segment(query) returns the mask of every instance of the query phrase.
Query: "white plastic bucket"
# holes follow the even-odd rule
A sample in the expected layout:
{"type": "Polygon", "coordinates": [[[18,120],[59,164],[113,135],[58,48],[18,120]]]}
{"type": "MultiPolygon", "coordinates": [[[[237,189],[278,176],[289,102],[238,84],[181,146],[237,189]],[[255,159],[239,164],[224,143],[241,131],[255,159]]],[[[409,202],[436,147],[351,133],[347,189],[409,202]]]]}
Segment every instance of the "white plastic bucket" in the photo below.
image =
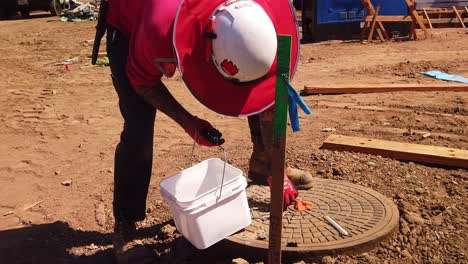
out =
{"type": "Polygon", "coordinates": [[[205,249],[251,224],[251,217],[245,190],[247,182],[241,170],[232,166],[217,158],[213,158],[201,162],[172,176],[161,181],[160,186],[161,195],[168,202],[177,230],[198,249],[205,249]],[[225,165],[224,180],[221,196],[220,193],[224,167],[225,165]]]}

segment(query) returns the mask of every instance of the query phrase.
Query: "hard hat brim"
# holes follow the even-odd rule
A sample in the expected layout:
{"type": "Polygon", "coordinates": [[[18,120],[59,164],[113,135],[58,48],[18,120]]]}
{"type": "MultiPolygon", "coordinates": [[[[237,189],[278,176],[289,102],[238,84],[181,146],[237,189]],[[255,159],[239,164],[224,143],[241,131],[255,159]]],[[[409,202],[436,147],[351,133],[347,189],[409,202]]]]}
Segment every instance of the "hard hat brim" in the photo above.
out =
{"type": "MultiPolygon", "coordinates": [[[[218,6],[227,1],[223,0],[181,0],[179,8],[174,22],[173,43],[179,70],[185,83],[195,97],[208,108],[220,114],[231,116],[247,116],[259,113],[273,105],[275,98],[276,68],[276,58],[270,70],[265,77],[259,80],[240,85],[228,80],[221,75],[211,61],[206,59],[206,48],[207,42],[204,35],[206,26],[211,14],[218,6]]],[[[292,79],[297,68],[299,53],[299,35],[295,11],[290,0],[255,0],[266,12],[272,21],[278,35],[288,35],[292,37],[290,78],[292,79]]]]}

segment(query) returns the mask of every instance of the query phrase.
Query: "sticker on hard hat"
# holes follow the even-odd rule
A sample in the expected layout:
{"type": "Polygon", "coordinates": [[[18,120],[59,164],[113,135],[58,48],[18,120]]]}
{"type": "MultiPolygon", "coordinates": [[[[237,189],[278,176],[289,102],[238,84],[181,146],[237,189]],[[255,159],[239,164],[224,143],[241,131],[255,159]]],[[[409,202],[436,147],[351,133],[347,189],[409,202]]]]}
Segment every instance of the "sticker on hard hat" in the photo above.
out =
{"type": "Polygon", "coordinates": [[[221,64],[221,67],[224,72],[232,76],[236,75],[239,71],[238,67],[231,61],[229,61],[226,59],[224,59],[221,64]]]}
{"type": "Polygon", "coordinates": [[[251,7],[253,1],[249,0],[232,0],[231,1],[227,1],[221,5],[225,7],[226,7],[236,3],[238,3],[240,4],[235,6],[236,10],[237,9],[244,7],[251,7]],[[243,2],[245,3],[240,3],[238,2],[243,2]]]}

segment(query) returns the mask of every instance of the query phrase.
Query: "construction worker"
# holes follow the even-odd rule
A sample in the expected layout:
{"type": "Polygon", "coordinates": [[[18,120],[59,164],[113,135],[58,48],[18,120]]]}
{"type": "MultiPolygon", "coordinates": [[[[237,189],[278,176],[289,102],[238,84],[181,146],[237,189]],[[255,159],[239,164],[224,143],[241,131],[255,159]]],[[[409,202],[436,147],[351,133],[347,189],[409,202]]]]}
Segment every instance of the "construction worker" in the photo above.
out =
{"type": "MultiPolygon", "coordinates": [[[[115,155],[114,196],[115,238],[114,247],[118,261],[122,263],[139,263],[151,254],[134,251],[135,222],[145,219],[146,200],[152,169],[153,133],[156,110],[162,111],[179,124],[200,145],[211,147],[223,144],[222,134],[208,122],[192,115],[175,100],[161,80],[161,76],[172,77],[177,67],[185,83],[195,97],[208,108],[218,113],[231,116],[248,116],[253,145],[253,152],[250,162],[249,176],[254,183],[267,184],[271,171],[270,147],[272,140],[272,107],[274,103],[276,70],[277,34],[291,34],[293,42],[291,53],[291,78],[295,72],[298,60],[299,42],[294,10],[289,0],[135,0],[130,3],[125,0],[108,0],[108,9],[105,21],[107,25],[107,52],[109,57],[113,82],[119,98],[120,111],[124,119],[124,127],[115,155]]],[[[297,193],[295,188],[306,189],[311,187],[313,176],[300,170],[288,168],[284,191],[286,206],[295,200],[297,193]]]]}

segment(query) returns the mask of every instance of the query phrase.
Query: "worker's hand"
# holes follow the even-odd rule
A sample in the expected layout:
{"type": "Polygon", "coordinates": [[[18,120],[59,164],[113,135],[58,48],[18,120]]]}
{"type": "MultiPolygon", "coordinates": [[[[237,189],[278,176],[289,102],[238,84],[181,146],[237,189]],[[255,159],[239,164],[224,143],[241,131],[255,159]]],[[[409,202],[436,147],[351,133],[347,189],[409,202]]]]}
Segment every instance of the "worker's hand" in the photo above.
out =
{"type": "Polygon", "coordinates": [[[194,116],[190,121],[189,124],[185,127],[185,131],[200,145],[210,147],[219,146],[221,145],[226,141],[222,138],[222,134],[216,129],[207,121],[194,116]]]}
{"type": "MultiPolygon", "coordinates": [[[[283,187],[283,199],[284,197],[283,209],[285,209],[297,199],[298,193],[294,186],[286,175],[284,176],[283,187]]],[[[271,190],[271,186],[272,176],[268,177],[267,181],[270,187],[270,191],[271,190]]]]}

